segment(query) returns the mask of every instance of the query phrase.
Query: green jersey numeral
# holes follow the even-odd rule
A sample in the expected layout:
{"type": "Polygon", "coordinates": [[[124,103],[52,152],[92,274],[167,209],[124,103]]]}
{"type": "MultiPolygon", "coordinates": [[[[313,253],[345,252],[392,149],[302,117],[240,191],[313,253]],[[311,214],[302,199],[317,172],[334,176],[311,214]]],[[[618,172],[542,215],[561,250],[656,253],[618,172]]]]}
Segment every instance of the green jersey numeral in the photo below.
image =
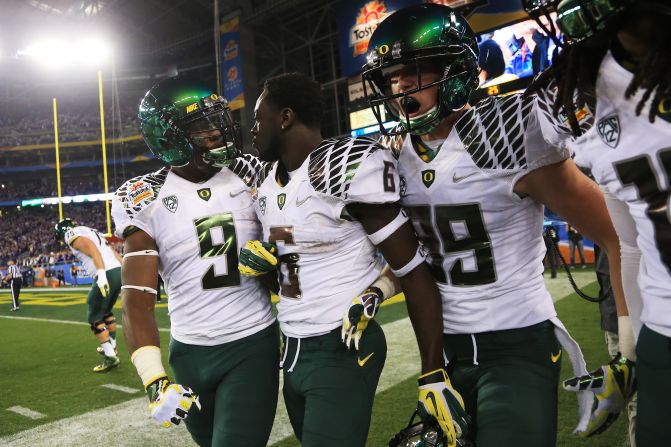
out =
{"type": "Polygon", "coordinates": [[[202,289],[207,290],[236,286],[240,286],[240,275],[237,267],[238,263],[237,242],[234,223],[234,219],[232,213],[228,212],[211,216],[195,219],[194,222],[198,239],[201,258],[206,259],[225,256],[226,260],[226,272],[219,275],[215,275],[215,268],[214,264],[210,266],[201,279],[202,289]],[[213,243],[213,232],[221,231],[221,242],[213,243]]]}
{"type": "Polygon", "coordinates": [[[449,275],[449,283],[455,286],[472,286],[488,284],[496,282],[496,273],[491,241],[485,227],[481,210],[478,203],[456,205],[434,206],[435,218],[432,218],[432,209],[430,205],[415,206],[407,208],[420,239],[429,250],[432,258],[431,269],[437,281],[447,284],[449,275]],[[447,272],[443,268],[444,254],[471,252],[475,258],[476,271],[464,271],[463,259],[458,259],[447,272]],[[464,237],[458,237],[453,230],[452,226],[460,223],[465,226],[468,235],[464,237]]]}

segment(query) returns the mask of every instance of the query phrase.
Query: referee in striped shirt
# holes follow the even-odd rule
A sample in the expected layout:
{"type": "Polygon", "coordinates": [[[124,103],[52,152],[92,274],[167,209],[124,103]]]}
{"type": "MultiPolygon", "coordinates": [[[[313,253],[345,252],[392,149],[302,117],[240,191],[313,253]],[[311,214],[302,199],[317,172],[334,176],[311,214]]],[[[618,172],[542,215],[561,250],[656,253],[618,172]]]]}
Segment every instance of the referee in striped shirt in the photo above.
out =
{"type": "Polygon", "coordinates": [[[13,304],[11,311],[15,311],[19,310],[19,296],[22,284],[22,275],[18,266],[16,266],[14,262],[10,260],[8,263],[8,272],[7,276],[3,279],[3,283],[9,283],[11,288],[13,304]]]}

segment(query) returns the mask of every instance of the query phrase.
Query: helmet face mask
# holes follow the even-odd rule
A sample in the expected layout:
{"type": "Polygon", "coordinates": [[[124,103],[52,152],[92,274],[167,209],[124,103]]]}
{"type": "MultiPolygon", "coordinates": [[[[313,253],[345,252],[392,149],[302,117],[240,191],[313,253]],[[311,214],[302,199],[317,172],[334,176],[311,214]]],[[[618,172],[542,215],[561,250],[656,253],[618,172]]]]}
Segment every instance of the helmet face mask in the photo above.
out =
{"type": "Polygon", "coordinates": [[[522,0],[524,10],[528,13],[531,18],[537,23],[539,27],[547,36],[551,38],[557,47],[562,47],[564,43],[560,40],[558,27],[555,25],[556,19],[552,14],[556,11],[559,0],[522,0]]]}
{"type": "Polygon", "coordinates": [[[465,20],[449,7],[432,4],[422,4],[400,10],[384,20],[377,28],[370,40],[367,62],[362,71],[362,81],[365,95],[380,126],[380,131],[388,135],[396,135],[408,132],[415,134],[425,134],[434,129],[445,116],[464,107],[471,93],[478,86],[478,49],[474,34],[465,20]],[[382,109],[393,119],[401,123],[400,129],[388,132],[382,125],[384,120],[382,109]],[[394,92],[391,87],[395,77],[399,78],[399,73],[410,80],[408,88],[394,92]],[[433,103],[424,105],[424,100],[418,102],[419,95],[433,103]]]}
{"type": "Polygon", "coordinates": [[[242,138],[239,124],[232,119],[227,102],[206,86],[198,82],[177,78],[171,78],[161,82],[150,89],[142,100],[139,110],[140,129],[149,148],[156,157],[165,163],[174,167],[182,167],[193,161],[199,154],[207,164],[217,167],[225,167],[241,154],[242,138]],[[220,145],[213,149],[208,142],[212,142],[216,130],[219,135],[220,145]]]}
{"type": "MultiPolygon", "coordinates": [[[[411,417],[408,425],[397,433],[389,442],[389,447],[447,447],[448,443],[447,438],[435,419],[431,417],[425,420],[420,419],[416,422],[414,422],[418,415],[416,410],[411,417]]],[[[465,446],[461,440],[457,440],[457,447],[465,446]]]]}

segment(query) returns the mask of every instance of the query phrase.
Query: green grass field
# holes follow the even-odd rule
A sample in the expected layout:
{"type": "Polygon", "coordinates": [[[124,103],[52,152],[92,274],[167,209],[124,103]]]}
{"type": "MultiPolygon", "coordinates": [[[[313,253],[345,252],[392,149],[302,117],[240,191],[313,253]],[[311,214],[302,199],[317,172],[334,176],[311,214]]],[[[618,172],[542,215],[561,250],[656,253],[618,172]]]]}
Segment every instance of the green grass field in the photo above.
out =
{"type": "MultiPolygon", "coordinates": [[[[108,374],[93,374],[90,369],[99,361],[96,342],[85,322],[85,289],[72,290],[28,291],[22,293],[21,311],[9,312],[11,297],[4,291],[0,293],[0,390],[0,446],[83,445],[101,442],[131,446],[194,445],[183,426],[166,430],[153,423],[146,412],[147,401],[134,368],[129,360],[120,329],[119,346],[122,365],[108,374]]],[[[416,378],[419,362],[411,327],[403,303],[397,301],[383,307],[377,318],[385,330],[389,346],[389,353],[375,403],[368,446],[385,446],[392,435],[406,424],[415,404],[416,394],[416,378]]],[[[598,306],[584,301],[570,293],[567,281],[561,276],[554,280],[547,280],[560,317],[573,336],[582,346],[589,369],[609,360],[599,324],[598,306]]],[[[601,446],[616,447],[625,445],[626,418],[622,417],[605,434],[585,440],[570,434],[577,421],[577,403],[574,395],[560,390],[558,446],[601,446]]],[[[293,436],[281,401],[269,445],[286,447],[299,445],[293,436]]],[[[163,346],[167,346],[169,335],[169,322],[166,303],[157,306],[157,316],[163,346]]],[[[581,271],[576,276],[589,293],[596,294],[593,271],[581,271]]],[[[568,362],[564,360],[562,378],[571,376],[568,362]]]]}

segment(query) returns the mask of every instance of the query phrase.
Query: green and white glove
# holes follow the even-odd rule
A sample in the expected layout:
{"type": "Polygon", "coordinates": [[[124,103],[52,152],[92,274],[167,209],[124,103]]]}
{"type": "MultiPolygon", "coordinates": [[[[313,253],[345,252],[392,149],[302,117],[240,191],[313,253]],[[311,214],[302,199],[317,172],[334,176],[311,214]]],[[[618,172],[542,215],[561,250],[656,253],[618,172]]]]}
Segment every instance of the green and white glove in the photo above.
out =
{"type": "Polygon", "coordinates": [[[259,276],[277,269],[278,260],[277,259],[277,249],[276,245],[257,240],[251,240],[247,242],[240,252],[238,269],[243,276],[259,276]]]}

